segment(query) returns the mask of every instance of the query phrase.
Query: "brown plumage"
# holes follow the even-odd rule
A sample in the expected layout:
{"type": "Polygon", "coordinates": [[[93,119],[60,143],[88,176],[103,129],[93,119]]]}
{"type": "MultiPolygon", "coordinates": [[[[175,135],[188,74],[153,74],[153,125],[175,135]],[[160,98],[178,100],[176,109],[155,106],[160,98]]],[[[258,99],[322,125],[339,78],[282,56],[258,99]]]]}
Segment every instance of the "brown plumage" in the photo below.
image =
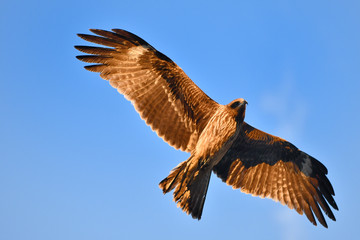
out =
{"type": "Polygon", "coordinates": [[[289,142],[256,129],[244,122],[247,101],[238,98],[227,105],[220,105],[209,97],[170,59],[137,36],[124,30],[116,29],[109,31],[91,29],[97,35],[78,34],[82,39],[107,47],[74,46],[78,50],[91,55],[76,56],[82,61],[96,64],[84,67],[90,71],[99,72],[101,77],[109,81],[111,85],[132,102],[142,119],[165,141],[175,148],[192,153],[190,158],[177,166],[159,185],[165,194],[174,189],[174,200],[182,210],[198,219],[201,217],[209,182],[212,171],[229,185],[256,196],[271,198],[294,209],[300,214],[304,213],[312,223],[317,225],[313,213],[322,225],[327,227],[321,208],[335,222],[335,218],[328,204],[337,210],[338,208],[333,198],[335,192],[326,176],[328,170],[319,161],[298,149],[289,142]]]}

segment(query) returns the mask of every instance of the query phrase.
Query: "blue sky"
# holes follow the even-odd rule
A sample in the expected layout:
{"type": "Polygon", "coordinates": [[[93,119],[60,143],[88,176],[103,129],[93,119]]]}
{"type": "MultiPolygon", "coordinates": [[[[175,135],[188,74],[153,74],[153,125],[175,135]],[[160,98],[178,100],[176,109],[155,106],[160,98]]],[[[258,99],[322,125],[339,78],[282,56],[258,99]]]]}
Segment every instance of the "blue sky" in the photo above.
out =
{"type": "Polygon", "coordinates": [[[78,1],[14,1],[1,1],[0,14],[1,37],[0,42],[0,68],[2,76],[0,84],[0,239],[12,240],[87,239],[227,239],[340,239],[356,239],[359,234],[359,195],[360,182],[358,178],[359,161],[360,45],[360,1],[220,1],[78,1]],[[120,95],[96,74],[85,71],[82,63],[75,58],[78,53],[72,46],[85,44],[75,33],[88,33],[89,28],[123,28],[140,36],[177,63],[207,94],[220,103],[225,104],[236,98],[244,97],[249,103],[245,120],[255,127],[284,138],[315,157],[327,166],[340,211],[335,211],[336,223],[327,218],[329,228],[315,227],[303,216],[271,200],[252,197],[225,185],[213,175],[211,181],[201,222],[194,220],[175,207],[170,194],[164,196],[158,186],[159,181],[166,177],[171,169],[190,156],[168,146],[142,121],[129,102],[120,95]]]}

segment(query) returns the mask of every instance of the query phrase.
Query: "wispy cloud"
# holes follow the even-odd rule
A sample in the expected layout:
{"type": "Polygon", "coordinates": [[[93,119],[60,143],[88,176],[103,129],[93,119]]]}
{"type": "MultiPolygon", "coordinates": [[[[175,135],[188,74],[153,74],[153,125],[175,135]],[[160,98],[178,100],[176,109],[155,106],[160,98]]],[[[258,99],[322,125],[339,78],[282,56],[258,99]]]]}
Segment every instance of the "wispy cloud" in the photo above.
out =
{"type": "MultiPolygon", "coordinates": [[[[276,128],[277,128],[276,134],[290,141],[293,141],[301,137],[307,116],[307,104],[303,96],[296,91],[296,82],[294,77],[289,73],[285,73],[281,84],[270,89],[264,95],[261,102],[262,108],[269,114],[273,116],[275,121],[277,124],[276,128]]],[[[281,235],[281,239],[288,240],[306,239],[306,229],[303,224],[303,223],[294,211],[283,207],[275,217],[275,221],[277,221],[281,227],[282,230],[281,235]]]]}
{"type": "Polygon", "coordinates": [[[276,216],[276,221],[278,221],[281,226],[282,231],[281,234],[281,239],[288,240],[294,240],[307,239],[306,228],[302,225],[303,223],[293,210],[285,209],[287,208],[282,208],[282,210],[280,210],[276,216]]]}
{"type": "Polygon", "coordinates": [[[278,86],[269,90],[269,92],[265,93],[262,99],[261,104],[262,108],[268,113],[274,116],[278,125],[277,129],[279,129],[277,133],[281,136],[289,138],[293,140],[299,137],[301,133],[306,120],[307,112],[306,102],[304,102],[302,96],[299,96],[296,90],[296,82],[290,73],[284,74],[283,82],[278,86]]]}

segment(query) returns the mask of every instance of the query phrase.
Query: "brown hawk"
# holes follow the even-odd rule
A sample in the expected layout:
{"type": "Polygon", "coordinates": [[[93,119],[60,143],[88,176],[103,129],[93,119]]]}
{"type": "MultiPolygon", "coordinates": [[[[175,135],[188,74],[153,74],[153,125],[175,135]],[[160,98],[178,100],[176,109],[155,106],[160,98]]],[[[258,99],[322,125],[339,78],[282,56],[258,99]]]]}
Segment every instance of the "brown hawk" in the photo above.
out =
{"type": "Polygon", "coordinates": [[[96,64],[84,67],[90,71],[97,72],[132,103],[140,115],[151,128],[171,146],[191,153],[190,158],[176,166],[159,185],[165,194],[173,190],[174,200],[181,209],[197,220],[201,217],[209,182],[212,171],[225,182],[235,189],[239,188],[243,192],[264,198],[267,197],[293,208],[300,214],[304,213],[311,222],[316,225],[313,213],[322,225],[328,227],[321,209],[335,222],[335,218],[328,204],[338,211],[338,208],[333,198],[334,190],[327,176],[327,169],[323,164],[285,140],[261,131],[244,122],[245,112],[247,102],[241,98],[224,105],[219,104],[206,95],[173,61],[139,37],[125,30],[115,29],[109,31],[90,29],[96,35],[78,34],[82,39],[107,47],[81,46],[74,46],[80,51],[91,55],[76,56],[79,60],[96,64]]]}

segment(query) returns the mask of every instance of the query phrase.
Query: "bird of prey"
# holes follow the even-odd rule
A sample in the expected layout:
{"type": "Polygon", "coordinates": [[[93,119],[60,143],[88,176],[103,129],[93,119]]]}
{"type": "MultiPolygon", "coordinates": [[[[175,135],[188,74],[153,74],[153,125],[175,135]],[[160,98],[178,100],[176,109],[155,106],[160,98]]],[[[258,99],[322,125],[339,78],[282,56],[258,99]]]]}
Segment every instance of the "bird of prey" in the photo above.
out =
{"type": "Polygon", "coordinates": [[[95,64],[84,67],[89,71],[97,72],[132,103],[143,120],[166,142],[175,148],[191,153],[190,158],[175,167],[159,185],[164,194],[173,190],[174,200],[181,209],[197,220],[201,218],[211,173],[213,172],[227,184],[246,193],[263,198],[267,197],[286,205],[300,214],[304,213],[313,225],[317,224],[314,215],[323,226],[328,227],[322,212],[335,221],[334,215],[328,204],[338,211],[332,185],[326,176],[328,172],[326,167],[316,159],[302,151],[286,140],[266,133],[253,127],[244,121],[247,102],[243,98],[236,99],[226,105],[219,104],[204,93],[183,71],[177,64],[139,37],[125,30],[117,29],[110,31],[90,29],[96,35],[78,34],[81,39],[104,46],[74,46],[78,50],[89,55],[76,56],[79,60],[95,64]]]}

